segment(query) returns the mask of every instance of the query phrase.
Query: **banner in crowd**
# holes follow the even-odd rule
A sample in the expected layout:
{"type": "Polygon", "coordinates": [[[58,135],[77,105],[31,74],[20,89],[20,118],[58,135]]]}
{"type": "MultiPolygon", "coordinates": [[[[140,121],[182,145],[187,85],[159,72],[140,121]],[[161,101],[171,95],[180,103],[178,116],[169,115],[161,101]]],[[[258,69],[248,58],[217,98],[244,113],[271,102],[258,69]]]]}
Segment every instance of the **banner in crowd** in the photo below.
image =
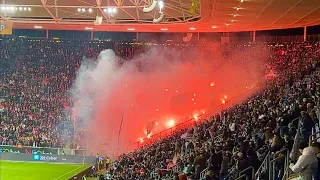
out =
{"type": "Polygon", "coordinates": [[[3,35],[11,35],[12,33],[13,22],[12,21],[8,21],[0,20],[0,34],[3,35]]]}
{"type": "Polygon", "coordinates": [[[17,153],[34,154],[59,154],[59,149],[53,148],[45,148],[31,147],[27,147],[9,146],[0,146],[0,152],[6,152],[17,153]]]}

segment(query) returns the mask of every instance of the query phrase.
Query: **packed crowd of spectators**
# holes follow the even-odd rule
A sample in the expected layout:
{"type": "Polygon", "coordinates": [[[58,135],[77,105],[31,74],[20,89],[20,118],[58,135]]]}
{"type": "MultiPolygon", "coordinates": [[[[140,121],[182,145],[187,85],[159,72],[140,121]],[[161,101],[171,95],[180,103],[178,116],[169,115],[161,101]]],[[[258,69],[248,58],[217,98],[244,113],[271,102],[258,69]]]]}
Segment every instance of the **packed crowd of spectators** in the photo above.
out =
{"type": "Polygon", "coordinates": [[[124,59],[128,59],[132,58],[135,49],[129,43],[123,42],[97,41],[57,41],[14,39],[1,40],[0,77],[0,145],[18,145],[44,147],[64,147],[65,142],[61,139],[71,139],[73,135],[73,124],[70,117],[67,112],[72,104],[69,97],[70,95],[68,91],[71,87],[77,71],[83,58],[96,58],[100,52],[104,49],[110,48],[115,50],[116,54],[124,59]]]}
{"type": "MultiPolygon", "coordinates": [[[[310,134],[319,130],[319,118],[316,114],[319,109],[320,97],[320,43],[290,43],[282,46],[273,46],[271,53],[264,57],[266,72],[272,69],[275,75],[267,80],[264,85],[248,100],[225,110],[209,119],[203,119],[200,124],[195,121],[194,126],[188,129],[178,130],[172,135],[157,142],[145,146],[133,152],[123,155],[114,163],[110,173],[121,179],[157,179],[157,175],[162,178],[169,177],[182,180],[191,179],[200,179],[200,175],[203,171],[206,179],[236,179],[237,173],[250,166],[257,170],[268,153],[274,154],[285,149],[292,151],[291,162],[296,164],[289,165],[293,172],[302,172],[306,179],[316,178],[318,171],[318,162],[315,154],[319,152],[319,143],[314,143],[308,148],[310,134]],[[305,149],[298,161],[294,154],[300,149],[305,149]]],[[[282,158],[276,165],[276,178],[281,180],[284,173],[284,163],[282,158]]],[[[269,174],[260,170],[259,179],[267,179],[269,174]]],[[[249,170],[247,174],[249,179],[253,178],[249,170]]],[[[233,56],[227,52],[227,56],[233,56]]]]}
{"type": "MultiPolygon", "coordinates": [[[[299,149],[307,147],[311,133],[319,128],[319,118],[316,114],[317,107],[319,107],[320,85],[320,73],[318,69],[320,64],[320,43],[290,43],[279,46],[268,47],[264,44],[255,46],[257,50],[263,48],[268,49],[270,53],[265,54],[256,53],[255,56],[235,54],[231,49],[238,48],[232,46],[225,48],[223,54],[231,59],[244,58],[258,58],[263,59],[266,72],[273,71],[275,76],[267,80],[257,93],[241,104],[229,108],[207,120],[202,119],[201,123],[195,123],[192,128],[179,130],[169,137],[128,154],[120,156],[119,160],[114,162],[110,173],[114,176],[124,179],[147,179],[151,176],[167,176],[168,169],[174,169],[174,179],[200,179],[201,172],[206,169],[206,179],[220,179],[227,176],[236,179],[235,174],[230,172],[238,172],[250,166],[257,170],[266,155],[270,151],[274,153],[286,148],[294,149],[294,141],[297,131],[301,138],[299,149]]],[[[132,44],[124,42],[74,41],[17,40],[1,40],[0,77],[0,145],[18,145],[45,147],[64,147],[66,142],[61,140],[73,136],[73,128],[72,117],[66,113],[71,105],[68,91],[71,87],[77,71],[83,58],[96,58],[100,51],[107,48],[114,49],[117,55],[125,59],[129,59],[133,57],[136,51],[132,44]]],[[[278,166],[279,172],[279,177],[283,175],[284,171],[281,161],[278,166]]],[[[294,171],[299,171],[299,164],[289,166],[294,171]]],[[[309,148],[307,152],[317,152],[317,147],[309,148]]],[[[235,52],[243,54],[241,50],[235,52]]],[[[261,179],[265,178],[261,172],[261,179]]],[[[139,49],[140,53],[145,50],[139,49]]],[[[296,161],[297,157],[291,159],[296,161]]]]}

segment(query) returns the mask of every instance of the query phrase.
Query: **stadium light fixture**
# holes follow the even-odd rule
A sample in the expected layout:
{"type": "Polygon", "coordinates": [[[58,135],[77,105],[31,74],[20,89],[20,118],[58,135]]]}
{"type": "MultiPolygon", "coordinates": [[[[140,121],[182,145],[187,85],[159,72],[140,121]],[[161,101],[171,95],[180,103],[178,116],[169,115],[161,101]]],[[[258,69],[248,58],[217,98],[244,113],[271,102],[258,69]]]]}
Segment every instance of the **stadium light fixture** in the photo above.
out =
{"type": "Polygon", "coordinates": [[[164,19],[165,15],[164,13],[161,13],[159,17],[157,19],[153,19],[153,23],[159,23],[164,19]]]}
{"type": "Polygon", "coordinates": [[[127,28],[128,31],[134,31],[136,29],[134,28],[127,28]]]}
{"type": "Polygon", "coordinates": [[[27,11],[27,7],[24,7],[23,10],[26,11],[27,11]]]}
{"type": "Polygon", "coordinates": [[[82,12],[86,12],[86,9],[84,8],[81,9],[82,12]]]}
{"type": "Polygon", "coordinates": [[[30,7],[26,8],[29,10],[27,11],[31,11],[31,8],[30,7]]]}
{"type": "Polygon", "coordinates": [[[89,8],[88,11],[90,13],[92,13],[93,12],[92,8],[89,8]]]}
{"type": "Polygon", "coordinates": [[[158,4],[160,9],[162,9],[164,6],[164,2],[163,1],[159,1],[159,3],[158,4]]]}
{"type": "Polygon", "coordinates": [[[153,0],[151,5],[148,7],[144,7],[143,10],[144,13],[148,13],[152,11],[153,11],[156,6],[158,2],[157,0],[153,0]]]}
{"type": "Polygon", "coordinates": [[[241,8],[237,7],[236,10],[239,10],[241,8]]]}
{"type": "Polygon", "coordinates": [[[241,3],[245,1],[243,0],[240,1],[241,3]]]}

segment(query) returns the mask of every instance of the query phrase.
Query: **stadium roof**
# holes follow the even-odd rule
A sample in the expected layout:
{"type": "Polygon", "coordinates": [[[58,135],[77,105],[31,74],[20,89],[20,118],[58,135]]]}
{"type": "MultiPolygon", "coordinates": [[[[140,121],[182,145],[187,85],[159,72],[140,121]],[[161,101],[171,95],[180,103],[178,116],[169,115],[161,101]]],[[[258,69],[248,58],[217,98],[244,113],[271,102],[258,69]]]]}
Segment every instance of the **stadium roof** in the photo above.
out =
{"type": "Polygon", "coordinates": [[[159,6],[149,13],[144,13],[142,9],[151,5],[153,1],[161,1],[159,0],[5,0],[1,5],[0,13],[2,21],[3,19],[14,21],[14,28],[25,29],[31,29],[35,28],[62,30],[82,30],[107,31],[159,32],[186,32],[190,31],[201,32],[222,32],[245,31],[290,28],[308,26],[320,24],[320,0],[164,0],[163,12],[165,15],[164,19],[159,23],[153,23],[153,19],[160,18],[159,6]],[[102,17],[103,21],[101,25],[93,25],[97,15],[102,17]],[[113,8],[117,11],[113,14],[113,8]],[[189,11],[194,8],[194,12],[189,11]]]}

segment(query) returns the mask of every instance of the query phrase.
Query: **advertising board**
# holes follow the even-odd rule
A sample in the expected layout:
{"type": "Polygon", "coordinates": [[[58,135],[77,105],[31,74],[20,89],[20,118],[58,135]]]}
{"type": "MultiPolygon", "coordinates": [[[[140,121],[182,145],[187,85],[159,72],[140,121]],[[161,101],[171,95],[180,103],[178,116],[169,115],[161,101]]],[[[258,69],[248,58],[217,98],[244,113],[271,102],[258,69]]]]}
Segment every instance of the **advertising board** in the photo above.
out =
{"type": "Polygon", "coordinates": [[[34,162],[50,162],[55,163],[53,162],[60,163],[68,163],[87,164],[91,164],[96,162],[96,157],[94,156],[81,156],[65,155],[61,155],[41,154],[33,154],[17,153],[1,152],[0,154],[1,160],[19,161],[34,162]]]}
{"type": "Polygon", "coordinates": [[[59,149],[55,148],[47,148],[29,147],[24,147],[6,146],[0,146],[0,152],[6,152],[17,153],[34,154],[54,154],[58,155],[59,153],[59,149]]]}

